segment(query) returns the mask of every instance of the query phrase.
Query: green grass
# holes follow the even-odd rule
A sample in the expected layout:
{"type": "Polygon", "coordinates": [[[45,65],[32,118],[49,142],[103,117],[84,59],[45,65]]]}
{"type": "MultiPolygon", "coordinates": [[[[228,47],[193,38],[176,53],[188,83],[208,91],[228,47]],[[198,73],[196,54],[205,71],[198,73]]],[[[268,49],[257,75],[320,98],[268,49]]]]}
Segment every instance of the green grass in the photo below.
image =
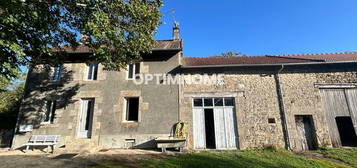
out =
{"type": "Polygon", "coordinates": [[[357,167],[357,148],[328,148],[324,150],[322,150],[318,151],[324,155],[324,157],[325,157],[339,160],[348,164],[354,167],[357,167]]]}
{"type": "Polygon", "coordinates": [[[306,167],[310,168],[315,167],[315,168],[340,167],[348,167],[348,166],[335,163],[330,161],[322,160],[310,159],[294,155],[293,153],[283,150],[270,150],[266,149],[264,150],[234,151],[208,152],[204,152],[191,154],[181,155],[181,156],[162,159],[146,160],[142,167],[175,168],[189,168],[193,167],[198,168],[224,168],[228,167],[261,168],[277,168],[284,167],[297,168],[306,167]]]}
{"type": "Polygon", "coordinates": [[[278,168],[282,167],[287,168],[334,168],[357,167],[357,149],[347,149],[343,148],[339,149],[326,148],[316,151],[311,151],[311,155],[318,153],[323,154],[318,157],[310,158],[306,155],[299,156],[286,150],[280,149],[263,149],[259,150],[233,151],[212,151],[187,154],[183,154],[176,156],[172,156],[154,155],[147,160],[137,159],[127,159],[119,157],[113,160],[99,161],[95,163],[97,164],[90,167],[93,168],[116,168],[133,167],[156,168],[224,168],[228,167],[251,168],[278,168]]]}

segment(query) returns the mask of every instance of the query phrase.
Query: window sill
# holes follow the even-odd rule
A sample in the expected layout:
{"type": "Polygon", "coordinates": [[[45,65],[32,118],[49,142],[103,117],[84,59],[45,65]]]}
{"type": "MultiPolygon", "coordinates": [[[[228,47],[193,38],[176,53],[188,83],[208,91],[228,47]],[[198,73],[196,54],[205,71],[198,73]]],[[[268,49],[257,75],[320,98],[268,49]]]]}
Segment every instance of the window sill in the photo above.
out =
{"type": "Polygon", "coordinates": [[[134,127],[139,125],[139,122],[137,121],[122,121],[121,124],[122,126],[127,127],[134,127]]]}
{"type": "Polygon", "coordinates": [[[124,123],[138,123],[138,121],[121,121],[124,123]]]}
{"type": "Polygon", "coordinates": [[[41,123],[40,126],[40,128],[45,128],[58,127],[58,125],[53,123],[41,123]]]}
{"type": "Polygon", "coordinates": [[[82,83],[89,84],[94,83],[98,83],[102,81],[100,80],[83,80],[79,82],[82,83]]]}

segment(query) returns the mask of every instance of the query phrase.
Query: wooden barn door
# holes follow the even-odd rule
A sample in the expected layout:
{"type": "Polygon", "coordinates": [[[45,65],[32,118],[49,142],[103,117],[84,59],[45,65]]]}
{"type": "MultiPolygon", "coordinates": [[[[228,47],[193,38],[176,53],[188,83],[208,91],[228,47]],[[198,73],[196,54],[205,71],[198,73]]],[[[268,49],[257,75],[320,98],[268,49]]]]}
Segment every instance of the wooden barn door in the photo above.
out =
{"type": "Polygon", "coordinates": [[[225,129],[227,130],[226,133],[226,139],[227,145],[226,145],[228,149],[236,149],[237,147],[237,131],[235,125],[236,122],[235,115],[234,107],[226,107],[224,108],[225,118],[225,129]]]}
{"type": "Polygon", "coordinates": [[[338,147],[343,145],[341,141],[340,132],[338,128],[337,122],[336,118],[341,117],[350,117],[352,121],[354,131],[357,133],[357,89],[321,89],[322,100],[324,104],[324,108],[326,113],[326,117],[328,124],[331,140],[334,147],[338,147]]]}
{"type": "Polygon", "coordinates": [[[298,115],[296,116],[295,117],[296,127],[299,138],[300,144],[301,145],[300,148],[302,150],[313,150],[317,148],[317,143],[315,130],[312,118],[312,116],[306,115],[298,115]]]}
{"type": "Polygon", "coordinates": [[[208,148],[219,149],[237,149],[237,133],[234,100],[233,98],[195,98],[193,102],[194,106],[193,109],[193,129],[194,149],[204,149],[208,148]]]}
{"type": "Polygon", "coordinates": [[[215,108],[214,109],[214,119],[215,129],[215,133],[216,149],[226,149],[227,147],[226,132],[230,130],[226,130],[225,124],[226,126],[225,118],[225,114],[223,108],[224,107],[217,107],[215,108]]]}
{"type": "Polygon", "coordinates": [[[206,141],[205,128],[205,124],[204,109],[200,108],[194,108],[193,111],[193,130],[194,144],[194,148],[197,149],[205,149],[206,147],[206,141]]]}

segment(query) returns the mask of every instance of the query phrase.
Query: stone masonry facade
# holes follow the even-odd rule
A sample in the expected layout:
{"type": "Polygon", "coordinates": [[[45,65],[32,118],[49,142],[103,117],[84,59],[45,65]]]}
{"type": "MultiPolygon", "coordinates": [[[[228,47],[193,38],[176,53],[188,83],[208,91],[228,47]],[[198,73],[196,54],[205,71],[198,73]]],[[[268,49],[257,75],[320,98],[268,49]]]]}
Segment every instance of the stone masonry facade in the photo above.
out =
{"type": "MultiPolygon", "coordinates": [[[[180,104],[180,115],[182,120],[188,123],[189,130],[188,147],[193,149],[192,108],[192,103],[193,95],[204,95],[210,97],[219,97],[229,92],[240,93],[235,97],[238,134],[239,149],[245,149],[260,148],[268,146],[272,146],[285,147],[281,117],[277,95],[276,81],[273,75],[268,73],[246,74],[242,74],[242,72],[224,72],[224,83],[218,86],[194,85],[183,85],[181,89],[180,104]],[[268,123],[268,118],[274,118],[276,123],[268,123]],[[209,93],[215,93],[210,95],[209,93]]],[[[290,148],[294,150],[301,150],[301,145],[300,138],[297,132],[295,121],[295,116],[300,115],[312,115],[318,146],[332,146],[331,141],[319,88],[314,84],[334,84],[345,83],[356,84],[357,77],[355,68],[348,70],[339,70],[336,72],[324,72],[324,70],[312,73],[308,71],[300,72],[288,72],[279,74],[284,103],[290,148]]],[[[211,72],[206,70],[197,71],[189,71],[193,74],[197,73],[201,74],[205,71],[209,73],[211,72]]]]}

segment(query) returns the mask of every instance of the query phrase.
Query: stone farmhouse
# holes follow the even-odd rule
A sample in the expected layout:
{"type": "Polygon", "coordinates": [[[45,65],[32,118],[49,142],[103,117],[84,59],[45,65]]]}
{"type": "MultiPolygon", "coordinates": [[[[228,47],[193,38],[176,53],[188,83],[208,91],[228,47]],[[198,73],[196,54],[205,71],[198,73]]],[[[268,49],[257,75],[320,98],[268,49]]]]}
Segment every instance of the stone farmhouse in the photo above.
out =
{"type": "Polygon", "coordinates": [[[55,68],[44,65],[38,65],[29,70],[25,88],[25,94],[20,110],[12,148],[19,148],[28,141],[31,135],[60,135],[58,147],[72,150],[79,149],[140,148],[155,148],[155,139],[161,137],[172,137],[175,124],[179,122],[186,122],[186,149],[247,149],[271,146],[279,146],[294,150],[305,150],[314,149],[320,146],[357,146],[357,53],[342,53],[295,55],[222,57],[183,57],[183,41],[179,37],[179,28],[174,26],[174,36],[172,40],[157,41],[150,54],[143,55],[142,59],[118,71],[105,71],[102,65],[84,59],[92,52],[87,46],[62,48],[73,58],[55,68]],[[151,74],[180,75],[179,82],[168,84],[161,79],[139,84],[135,82],[137,75],[151,74]],[[187,82],[185,76],[212,76],[216,74],[223,74],[223,79],[213,84],[187,82]]]}

